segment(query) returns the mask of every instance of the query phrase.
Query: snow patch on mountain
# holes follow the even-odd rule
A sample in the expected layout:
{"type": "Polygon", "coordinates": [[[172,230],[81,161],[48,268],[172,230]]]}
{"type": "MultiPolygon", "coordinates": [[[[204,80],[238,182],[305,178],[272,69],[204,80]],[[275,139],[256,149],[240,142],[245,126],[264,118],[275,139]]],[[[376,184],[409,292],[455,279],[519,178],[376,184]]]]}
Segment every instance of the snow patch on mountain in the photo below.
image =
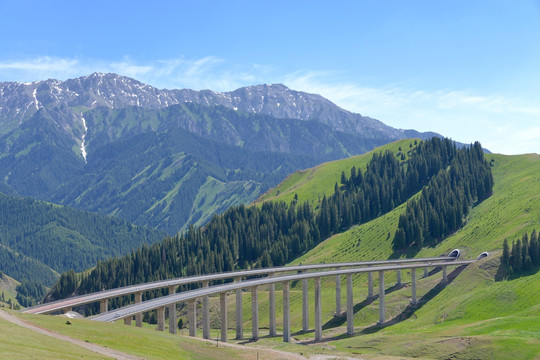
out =
{"type": "Polygon", "coordinates": [[[81,153],[84,159],[85,163],[87,163],[87,153],[85,145],[85,139],[88,129],[85,118],[84,118],[82,112],[81,114],[81,118],[84,130],[84,132],[81,139],[81,153]]]}
{"type": "Polygon", "coordinates": [[[37,98],[37,88],[34,88],[33,93],[34,103],[37,111],[38,109],[39,111],[39,102],[37,98]]]}

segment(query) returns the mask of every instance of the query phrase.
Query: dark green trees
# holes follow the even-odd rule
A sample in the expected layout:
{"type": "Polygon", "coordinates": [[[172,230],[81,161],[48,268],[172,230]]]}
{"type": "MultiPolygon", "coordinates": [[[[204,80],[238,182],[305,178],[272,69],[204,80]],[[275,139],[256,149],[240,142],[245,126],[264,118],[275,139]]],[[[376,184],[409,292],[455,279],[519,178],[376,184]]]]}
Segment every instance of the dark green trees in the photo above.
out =
{"type": "Polygon", "coordinates": [[[405,214],[400,216],[398,229],[394,236],[394,250],[401,250],[413,245],[420,247],[429,244],[436,244],[444,238],[457,230],[463,225],[471,207],[487,198],[492,193],[493,179],[490,166],[484,159],[482,146],[477,142],[469,148],[457,150],[443,147],[426,158],[418,157],[419,164],[417,167],[418,181],[428,184],[422,191],[419,197],[409,201],[405,214]]]}
{"type": "Polygon", "coordinates": [[[523,234],[522,238],[512,242],[512,246],[510,250],[506,238],[503,243],[503,252],[501,260],[501,266],[505,269],[505,273],[508,275],[518,274],[540,268],[540,246],[538,236],[536,230],[533,230],[529,237],[527,233],[523,234]]]}

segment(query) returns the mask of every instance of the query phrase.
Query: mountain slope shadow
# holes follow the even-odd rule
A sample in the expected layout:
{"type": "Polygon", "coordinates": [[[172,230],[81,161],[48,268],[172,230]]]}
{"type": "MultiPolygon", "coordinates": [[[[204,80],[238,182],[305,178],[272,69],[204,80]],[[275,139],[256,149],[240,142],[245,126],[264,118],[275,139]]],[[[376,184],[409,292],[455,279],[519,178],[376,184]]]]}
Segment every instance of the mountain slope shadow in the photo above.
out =
{"type": "Polygon", "coordinates": [[[458,267],[448,274],[447,277],[448,281],[445,283],[441,282],[431,289],[422,297],[418,301],[416,305],[410,304],[399,314],[395,317],[381,324],[374,325],[366,328],[362,330],[359,334],[365,334],[374,333],[386,327],[391,326],[408,319],[414,314],[414,312],[420,309],[436,296],[450,284],[454,281],[457,276],[466,268],[466,264],[458,267]]]}
{"type": "MultiPolygon", "coordinates": [[[[325,338],[320,341],[308,340],[310,341],[300,342],[304,345],[333,341],[354,336],[375,333],[389,326],[391,326],[408,319],[414,314],[414,312],[420,309],[436,296],[445,288],[454,281],[457,276],[466,268],[466,264],[458,267],[448,274],[447,277],[448,281],[445,283],[441,282],[434,287],[418,300],[416,305],[409,304],[402,312],[395,317],[383,323],[370,326],[365,328],[361,332],[356,332],[352,335],[343,334],[325,338]]],[[[354,309],[358,308],[359,310],[375,300],[379,296],[376,296],[371,299],[367,299],[360,303],[355,305],[354,309]]],[[[334,324],[339,323],[334,319],[333,319],[326,323],[323,329],[328,328],[330,323],[334,324]]],[[[388,295],[391,291],[395,291],[397,286],[395,286],[384,292],[388,295]]],[[[346,318],[341,322],[342,325],[346,320],[346,318]]]]}
{"type": "MultiPolygon", "coordinates": [[[[346,312],[335,316],[324,324],[323,323],[322,329],[324,330],[335,327],[342,326],[346,323],[346,312]]],[[[353,308],[353,314],[355,314],[361,310],[365,308],[378,299],[379,295],[376,294],[372,297],[367,298],[361,302],[354,305],[353,308]]],[[[403,284],[397,285],[397,284],[385,290],[385,294],[389,294],[402,288],[406,285],[402,283],[403,284]]]]}

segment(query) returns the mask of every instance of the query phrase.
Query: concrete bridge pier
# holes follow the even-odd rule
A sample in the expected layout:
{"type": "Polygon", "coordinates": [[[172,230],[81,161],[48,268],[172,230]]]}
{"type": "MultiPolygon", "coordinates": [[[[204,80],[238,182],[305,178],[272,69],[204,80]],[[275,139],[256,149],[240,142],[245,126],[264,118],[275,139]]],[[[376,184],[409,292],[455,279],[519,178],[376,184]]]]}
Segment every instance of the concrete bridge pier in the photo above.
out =
{"type": "Polygon", "coordinates": [[[446,266],[442,266],[442,281],[443,283],[447,283],[448,282],[447,273],[447,268],[446,266]]]}
{"type": "Polygon", "coordinates": [[[197,327],[196,320],[196,306],[197,304],[195,299],[188,301],[188,311],[189,331],[189,336],[194,337],[196,336],[196,331],[197,327]]]}
{"type": "MultiPolygon", "coordinates": [[[[236,339],[242,339],[243,337],[243,320],[242,299],[242,289],[237,289],[236,292],[236,339]]],[[[235,283],[237,283],[241,282],[242,277],[239,277],[235,278],[235,283]]]]}
{"type": "Polygon", "coordinates": [[[315,291],[315,341],[319,341],[322,340],[322,322],[321,299],[321,279],[318,277],[314,279],[315,287],[314,285],[315,291]]]}
{"type": "Polygon", "coordinates": [[[276,312],[275,295],[275,284],[270,284],[269,287],[269,335],[271,336],[275,336],[276,334],[276,315],[275,310],[276,312]]]}
{"type": "Polygon", "coordinates": [[[165,327],[165,307],[161,307],[157,309],[157,320],[158,324],[157,327],[157,331],[164,331],[165,327]]]}
{"type": "Polygon", "coordinates": [[[417,303],[416,288],[416,269],[411,269],[411,275],[412,293],[411,304],[414,305],[418,304],[417,303]]]}
{"type": "MultiPolygon", "coordinates": [[[[341,312],[341,277],[340,275],[336,275],[335,280],[336,292],[335,296],[336,304],[336,312],[335,310],[336,315],[339,315],[341,312]]],[[[339,270],[339,268],[336,268],[336,270],[339,270]]]]}
{"type": "MultiPolygon", "coordinates": [[[[209,296],[207,295],[203,297],[203,312],[202,316],[203,338],[205,339],[210,339],[210,329],[209,308],[209,296]]],[[[204,283],[203,281],[203,288],[207,288],[209,286],[209,282],[205,281],[204,283]]]]}
{"type": "MultiPolygon", "coordinates": [[[[137,327],[142,327],[142,313],[139,313],[135,315],[135,322],[137,327]]],[[[142,292],[136,292],[135,295],[135,303],[139,303],[142,302],[142,292]]]]}
{"type": "Polygon", "coordinates": [[[132,322],[132,317],[130,316],[131,317],[124,318],[124,325],[131,326],[132,322]]]}
{"type": "Polygon", "coordinates": [[[302,290],[302,322],[303,325],[302,330],[305,332],[309,330],[309,314],[308,283],[308,279],[303,279],[302,282],[303,285],[302,290]]]}
{"type": "MultiPolygon", "coordinates": [[[[172,335],[177,333],[177,321],[176,304],[170,304],[168,308],[169,312],[169,331],[172,335]]],[[[170,296],[171,295],[176,293],[176,286],[169,286],[168,292],[170,296]]]]}
{"type": "Polygon", "coordinates": [[[385,294],[384,275],[384,271],[379,271],[379,319],[378,324],[383,324],[385,321],[385,294]]]}
{"type": "Polygon", "coordinates": [[[354,334],[354,328],[353,297],[353,275],[348,273],[347,278],[347,330],[347,334],[350,335],[354,334]]]}
{"type": "Polygon", "coordinates": [[[396,270],[396,275],[397,279],[396,282],[396,286],[401,286],[402,284],[402,276],[401,269],[397,269],[399,270],[396,270]]]}
{"type": "Polygon", "coordinates": [[[429,276],[428,267],[426,267],[428,266],[424,267],[424,272],[423,277],[425,278],[429,276]]]}
{"type": "Polygon", "coordinates": [[[259,336],[259,329],[258,308],[258,297],[257,286],[251,288],[252,311],[252,340],[258,340],[259,336]]]}
{"type": "Polygon", "coordinates": [[[374,297],[373,290],[373,274],[372,272],[368,272],[368,298],[372,298],[374,297]]]}
{"type": "Polygon", "coordinates": [[[108,311],[108,299],[102,299],[104,300],[100,300],[100,313],[104,313],[108,311]]]}
{"type": "Polygon", "coordinates": [[[285,342],[290,342],[291,333],[290,326],[290,304],[289,299],[290,301],[289,290],[289,281],[285,281],[283,284],[283,340],[285,342]]]}
{"type": "Polygon", "coordinates": [[[227,292],[220,293],[220,303],[221,325],[221,341],[223,342],[227,342],[228,338],[227,337],[227,294],[227,292]]]}

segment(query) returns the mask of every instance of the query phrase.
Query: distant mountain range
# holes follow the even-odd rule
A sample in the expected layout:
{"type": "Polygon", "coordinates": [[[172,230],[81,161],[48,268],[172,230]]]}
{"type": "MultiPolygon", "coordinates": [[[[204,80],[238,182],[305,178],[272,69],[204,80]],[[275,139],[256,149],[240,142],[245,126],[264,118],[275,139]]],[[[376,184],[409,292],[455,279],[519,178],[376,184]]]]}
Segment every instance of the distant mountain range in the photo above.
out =
{"type": "Polygon", "coordinates": [[[206,90],[161,90],[129,78],[112,74],[96,74],[64,81],[51,80],[28,83],[0,82],[0,192],[26,196],[120,217],[137,224],[161,229],[171,234],[186,228],[190,223],[203,224],[216,212],[221,212],[230,206],[253,201],[263,192],[278,183],[293,171],[328,161],[366,152],[377,146],[408,137],[428,138],[439,134],[392,128],[377,120],[344,110],[321,96],[292,90],[283,85],[257,85],[222,93],[206,90]]]}

